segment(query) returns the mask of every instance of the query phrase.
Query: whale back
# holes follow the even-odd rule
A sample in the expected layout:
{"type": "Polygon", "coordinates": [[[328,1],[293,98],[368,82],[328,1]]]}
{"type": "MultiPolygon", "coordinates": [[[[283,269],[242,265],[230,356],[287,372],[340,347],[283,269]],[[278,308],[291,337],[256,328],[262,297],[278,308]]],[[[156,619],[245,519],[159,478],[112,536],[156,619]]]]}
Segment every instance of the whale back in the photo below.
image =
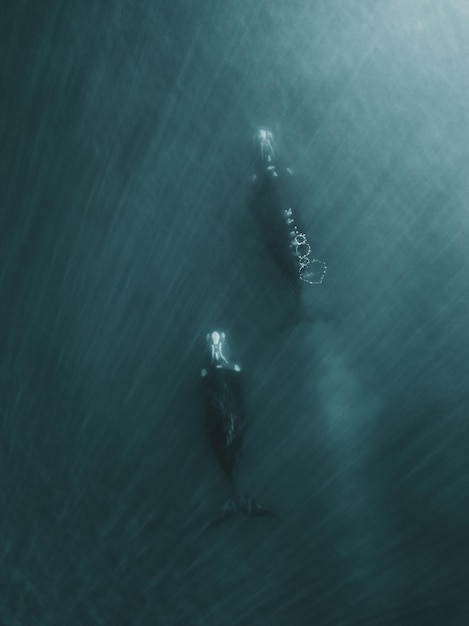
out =
{"type": "Polygon", "coordinates": [[[205,404],[205,424],[209,440],[218,462],[228,476],[232,477],[243,443],[244,418],[244,402],[240,372],[226,368],[210,368],[202,380],[205,404]]]}
{"type": "Polygon", "coordinates": [[[285,169],[265,173],[254,180],[249,205],[252,213],[258,224],[263,239],[279,270],[284,274],[290,287],[297,293],[301,292],[302,283],[300,279],[298,257],[295,253],[295,247],[293,243],[293,231],[295,226],[299,227],[297,212],[293,205],[293,196],[290,183],[291,173],[285,169]]]}

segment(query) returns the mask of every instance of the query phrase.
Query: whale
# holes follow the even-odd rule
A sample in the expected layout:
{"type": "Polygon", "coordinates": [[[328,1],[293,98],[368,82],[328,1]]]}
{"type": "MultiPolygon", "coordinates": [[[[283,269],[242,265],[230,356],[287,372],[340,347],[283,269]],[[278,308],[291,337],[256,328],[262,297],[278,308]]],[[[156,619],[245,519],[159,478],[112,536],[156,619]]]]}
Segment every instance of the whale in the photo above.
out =
{"type": "Polygon", "coordinates": [[[231,488],[231,494],[218,515],[208,524],[208,528],[212,528],[240,513],[251,516],[273,516],[274,513],[249,496],[238,493],[234,475],[242,449],[245,429],[245,407],[241,367],[230,360],[229,347],[225,331],[214,330],[206,335],[207,350],[206,354],[207,364],[201,371],[201,378],[205,409],[205,426],[209,442],[218,463],[229,481],[231,488]]]}
{"type": "Polygon", "coordinates": [[[272,132],[266,129],[260,129],[255,133],[253,141],[253,168],[252,183],[248,201],[249,207],[257,223],[268,250],[278,269],[282,273],[299,304],[304,283],[321,285],[326,271],[325,263],[311,257],[311,248],[299,213],[295,196],[292,170],[283,163],[272,132]]]}

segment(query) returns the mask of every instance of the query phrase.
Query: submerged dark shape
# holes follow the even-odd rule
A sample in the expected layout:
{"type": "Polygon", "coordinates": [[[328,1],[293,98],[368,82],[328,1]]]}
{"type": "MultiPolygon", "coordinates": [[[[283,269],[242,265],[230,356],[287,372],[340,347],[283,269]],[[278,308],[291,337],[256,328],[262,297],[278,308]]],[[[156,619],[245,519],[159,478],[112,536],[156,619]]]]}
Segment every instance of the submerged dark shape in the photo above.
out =
{"type": "Polygon", "coordinates": [[[297,209],[294,205],[292,186],[292,171],[281,163],[273,135],[269,130],[261,129],[254,135],[254,168],[253,181],[249,204],[259,226],[270,253],[295,294],[299,304],[303,283],[321,284],[326,270],[325,265],[322,261],[310,258],[311,249],[306,237],[297,209]]]}
{"type": "Polygon", "coordinates": [[[202,370],[201,374],[205,405],[205,421],[207,433],[212,447],[218,462],[231,482],[232,494],[224,506],[221,515],[211,522],[209,527],[213,527],[239,513],[257,516],[269,516],[274,514],[248,496],[237,494],[233,474],[243,445],[244,418],[245,414],[241,374],[241,368],[228,360],[226,336],[224,332],[214,331],[207,335],[207,345],[210,356],[210,361],[207,367],[202,370]]]}

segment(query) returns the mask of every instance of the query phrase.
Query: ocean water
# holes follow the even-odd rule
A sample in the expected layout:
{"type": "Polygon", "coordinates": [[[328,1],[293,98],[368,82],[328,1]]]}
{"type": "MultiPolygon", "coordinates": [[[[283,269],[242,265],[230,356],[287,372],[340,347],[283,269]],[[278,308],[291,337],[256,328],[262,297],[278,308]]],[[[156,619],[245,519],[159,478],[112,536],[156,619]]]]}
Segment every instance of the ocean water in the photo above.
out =
{"type": "Polygon", "coordinates": [[[469,287],[469,10],[463,0],[317,0],[84,2],[18,0],[2,4],[0,22],[1,59],[0,366],[0,626],[467,626],[469,622],[469,427],[468,423],[469,287]],[[296,191],[315,257],[328,263],[324,285],[304,287],[304,302],[314,321],[286,327],[292,298],[268,253],[245,202],[251,185],[251,136],[261,125],[272,129],[294,172],[296,191]],[[236,477],[240,487],[277,512],[273,519],[235,518],[209,533],[203,530],[229,496],[229,486],[207,445],[199,383],[205,334],[214,327],[225,329],[245,374],[248,429],[236,477]]]}

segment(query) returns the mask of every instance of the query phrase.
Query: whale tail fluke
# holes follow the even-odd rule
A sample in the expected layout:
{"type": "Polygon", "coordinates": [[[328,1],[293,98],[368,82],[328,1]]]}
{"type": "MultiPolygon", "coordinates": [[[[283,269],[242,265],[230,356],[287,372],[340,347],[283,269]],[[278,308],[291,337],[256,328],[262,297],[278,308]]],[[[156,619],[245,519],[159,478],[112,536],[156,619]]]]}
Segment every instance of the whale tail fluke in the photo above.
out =
{"type": "Polygon", "coordinates": [[[226,502],[223,507],[221,514],[210,523],[207,528],[214,528],[233,517],[239,513],[250,516],[261,517],[271,517],[275,516],[275,513],[265,507],[249,496],[232,495],[226,502]]]}
{"type": "Polygon", "coordinates": [[[269,509],[268,509],[249,496],[242,495],[237,498],[238,502],[238,506],[241,513],[246,515],[253,516],[265,516],[272,517],[276,515],[269,509]]]}

